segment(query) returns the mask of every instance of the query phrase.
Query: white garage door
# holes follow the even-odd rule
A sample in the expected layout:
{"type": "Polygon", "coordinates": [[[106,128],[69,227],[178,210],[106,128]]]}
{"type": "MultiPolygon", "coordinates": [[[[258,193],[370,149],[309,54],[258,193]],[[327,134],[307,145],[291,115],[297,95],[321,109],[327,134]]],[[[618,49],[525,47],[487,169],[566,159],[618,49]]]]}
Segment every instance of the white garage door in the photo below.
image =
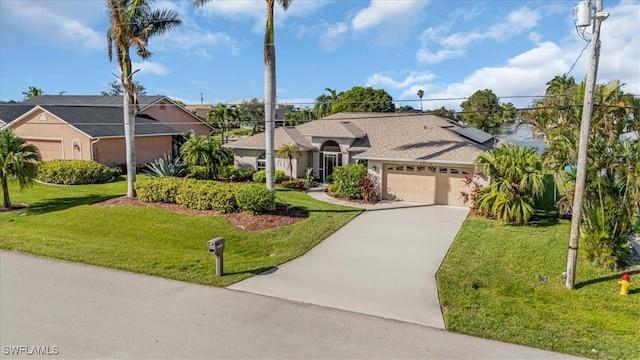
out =
{"type": "Polygon", "coordinates": [[[464,204],[464,199],[461,193],[470,191],[469,187],[465,184],[465,179],[467,175],[472,175],[473,170],[469,168],[447,167],[439,167],[437,172],[436,183],[437,190],[436,197],[436,204],[463,206],[469,206],[472,204],[464,204]]]}
{"type": "Polygon", "coordinates": [[[385,164],[383,180],[383,199],[394,200],[432,204],[466,206],[471,204],[464,204],[461,192],[469,191],[464,181],[466,176],[472,174],[472,168],[446,167],[440,167],[414,164],[385,164]]]}
{"type": "Polygon", "coordinates": [[[431,168],[423,165],[391,164],[384,165],[383,195],[383,199],[404,201],[431,204],[435,204],[435,168],[431,168]]]}
{"type": "Polygon", "coordinates": [[[40,152],[43,161],[58,159],[63,159],[63,149],[61,140],[33,140],[27,139],[27,143],[31,144],[37,147],[40,152]]]}

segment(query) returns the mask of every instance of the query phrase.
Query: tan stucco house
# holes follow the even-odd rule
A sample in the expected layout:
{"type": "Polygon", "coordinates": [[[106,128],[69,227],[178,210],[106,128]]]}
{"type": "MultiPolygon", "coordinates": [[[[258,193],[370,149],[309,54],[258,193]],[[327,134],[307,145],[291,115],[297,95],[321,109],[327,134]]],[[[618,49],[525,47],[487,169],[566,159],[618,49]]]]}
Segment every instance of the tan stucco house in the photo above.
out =
{"type": "MultiPolygon", "coordinates": [[[[94,160],[109,166],[126,163],[122,101],[121,96],[38,96],[17,104],[0,104],[0,119],[7,123],[1,128],[11,128],[19,136],[40,149],[43,160],[64,159],[73,159],[94,160]]],[[[136,117],[135,142],[136,148],[136,159],[139,167],[164,155],[176,155],[178,144],[187,133],[193,132],[197,135],[208,136],[212,128],[194,115],[164,96],[143,96],[139,98],[140,111],[136,117]]]]}
{"type": "MultiPolygon", "coordinates": [[[[302,176],[307,167],[312,167],[316,178],[323,180],[333,172],[334,167],[350,163],[366,162],[369,174],[374,178],[377,194],[381,199],[400,200],[430,204],[464,205],[460,192],[469,190],[465,185],[465,177],[474,173],[474,161],[481,153],[494,147],[498,141],[491,135],[472,127],[467,127],[454,121],[432,115],[396,113],[340,113],[293,127],[280,127],[275,130],[274,145],[276,149],[285,144],[296,144],[302,151],[302,157],[293,160],[293,176],[302,176]]],[[[259,169],[265,168],[265,134],[261,133],[223,145],[234,151],[234,162],[237,167],[259,169]]],[[[288,159],[276,158],[276,169],[289,172],[288,159]]]]}

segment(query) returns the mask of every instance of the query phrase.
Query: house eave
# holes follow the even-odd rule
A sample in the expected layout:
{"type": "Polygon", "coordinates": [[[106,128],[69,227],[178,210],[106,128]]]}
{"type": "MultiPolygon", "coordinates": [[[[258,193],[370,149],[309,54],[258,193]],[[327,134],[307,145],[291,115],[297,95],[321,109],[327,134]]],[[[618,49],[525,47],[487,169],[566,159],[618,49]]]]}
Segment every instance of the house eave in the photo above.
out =
{"type": "Polygon", "coordinates": [[[427,160],[423,159],[398,158],[373,157],[356,155],[352,158],[356,159],[369,160],[388,162],[406,162],[419,163],[432,164],[455,165],[474,165],[474,161],[465,161],[443,160],[435,160],[431,159],[427,160]]]}

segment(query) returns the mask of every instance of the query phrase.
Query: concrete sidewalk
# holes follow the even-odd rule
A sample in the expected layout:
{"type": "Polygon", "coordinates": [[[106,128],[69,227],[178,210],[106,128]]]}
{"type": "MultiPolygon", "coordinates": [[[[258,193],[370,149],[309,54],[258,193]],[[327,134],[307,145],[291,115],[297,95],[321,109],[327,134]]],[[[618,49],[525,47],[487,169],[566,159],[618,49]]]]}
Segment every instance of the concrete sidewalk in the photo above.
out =
{"type": "Polygon", "coordinates": [[[451,333],[431,328],[241,292],[196,285],[102,268],[0,251],[0,344],[3,359],[55,358],[60,359],[338,359],[570,359],[565,355],[451,333]],[[35,346],[57,356],[34,356],[27,353],[27,349],[33,353],[35,346]]]}
{"type": "Polygon", "coordinates": [[[360,208],[368,211],[377,210],[384,210],[401,208],[420,207],[429,206],[424,204],[400,201],[388,200],[381,200],[374,204],[359,203],[351,201],[344,200],[329,196],[325,191],[326,187],[324,186],[320,186],[307,190],[307,195],[317,200],[350,207],[360,208]]]}
{"type": "Polygon", "coordinates": [[[444,323],[440,308],[435,277],[437,271],[461,225],[467,216],[468,208],[442,206],[423,206],[378,211],[366,211],[339,230],[306,254],[276,269],[243,281],[228,288],[340,309],[444,329],[444,323]]]}

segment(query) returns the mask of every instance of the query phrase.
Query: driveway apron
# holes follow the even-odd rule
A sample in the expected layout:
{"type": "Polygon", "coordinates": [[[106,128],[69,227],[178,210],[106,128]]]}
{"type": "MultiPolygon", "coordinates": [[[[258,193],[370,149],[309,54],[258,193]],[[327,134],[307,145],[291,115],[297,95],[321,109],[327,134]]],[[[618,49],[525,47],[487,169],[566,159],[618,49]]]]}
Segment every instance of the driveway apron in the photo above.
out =
{"type": "Polygon", "coordinates": [[[426,206],[372,211],[366,211],[304,255],[275,269],[238,283],[228,288],[392,319],[443,329],[444,324],[439,304],[435,275],[452,242],[468,214],[468,208],[446,206],[426,206]]]}

